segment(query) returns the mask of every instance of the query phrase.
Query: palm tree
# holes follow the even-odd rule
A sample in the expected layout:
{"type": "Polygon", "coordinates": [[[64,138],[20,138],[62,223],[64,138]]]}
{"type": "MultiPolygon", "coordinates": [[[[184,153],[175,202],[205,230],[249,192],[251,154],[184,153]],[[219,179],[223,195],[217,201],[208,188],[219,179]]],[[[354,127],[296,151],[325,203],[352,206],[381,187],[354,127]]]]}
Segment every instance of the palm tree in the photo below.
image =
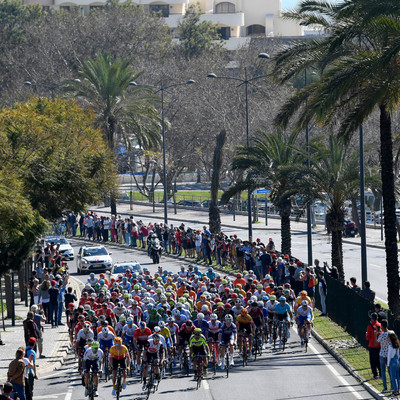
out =
{"type": "MultiPolygon", "coordinates": [[[[353,151],[345,142],[344,138],[338,138],[330,133],[327,145],[322,144],[318,137],[310,142],[310,168],[305,170],[301,167],[297,166],[292,167],[291,172],[296,174],[303,173],[303,179],[297,179],[299,193],[312,200],[319,199],[328,205],[327,218],[327,230],[332,234],[331,253],[331,263],[338,268],[340,281],[344,282],[342,238],[344,228],[345,210],[345,201],[359,192],[359,151],[353,151]]],[[[375,175],[368,175],[367,184],[377,181],[375,175]]],[[[305,158],[308,154],[299,148],[299,153],[305,158]]]]}
{"type": "Polygon", "coordinates": [[[324,125],[339,121],[338,135],[348,138],[376,108],[380,112],[380,147],[382,191],[384,206],[386,262],[389,307],[396,316],[400,317],[398,250],[397,246],[393,160],[393,147],[391,121],[391,116],[399,104],[400,82],[398,55],[400,47],[400,14],[398,1],[390,0],[351,0],[334,5],[323,1],[304,0],[297,9],[286,16],[299,20],[303,25],[321,24],[328,35],[323,37],[305,41],[282,50],[275,58],[274,74],[282,84],[313,66],[319,69],[320,79],[299,91],[283,107],[276,118],[278,126],[286,126],[291,118],[296,114],[297,128],[303,128],[313,121],[324,125]]]}
{"type": "Polygon", "coordinates": [[[281,252],[285,254],[291,254],[291,241],[290,218],[292,205],[291,201],[297,193],[294,182],[296,178],[288,173],[288,167],[300,163],[302,159],[295,149],[295,143],[298,136],[298,132],[292,132],[287,138],[280,130],[276,133],[268,134],[264,132],[259,132],[257,136],[251,140],[253,144],[251,147],[243,146],[238,147],[237,154],[233,159],[231,168],[234,170],[241,170],[246,173],[243,180],[230,187],[222,196],[222,201],[225,203],[236,194],[244,190],[252,190],[265,187],[270,189],[270,196],[271,202],[278,208],[281,221],[281,252]]]}
{"type": "MultiPolygon", "coordinates": [[[[118,141],[122,142],[126,147],[130,148],[133,139],[142,149],[158,148],[161,140],[161,123],[157,109],[153,105],[155,98],[151,94],[151,90],[144,86],[131,85],[142,74],[135,72],[127,59],[123,60],[117,59],[113,62],[109,53],[95,55],[95,59],[89,59],[83,64],[79,73],[81,79],[70,80],[65,83],[65,89],[74,96],[83,99],[89,108],[94,112],[96,125],[102,129],[106,141],[110,149],[114,152],[118,141]]],[[[115,194],[111,194],[111,213],[116,216],[116,203],[115,194]]]]}

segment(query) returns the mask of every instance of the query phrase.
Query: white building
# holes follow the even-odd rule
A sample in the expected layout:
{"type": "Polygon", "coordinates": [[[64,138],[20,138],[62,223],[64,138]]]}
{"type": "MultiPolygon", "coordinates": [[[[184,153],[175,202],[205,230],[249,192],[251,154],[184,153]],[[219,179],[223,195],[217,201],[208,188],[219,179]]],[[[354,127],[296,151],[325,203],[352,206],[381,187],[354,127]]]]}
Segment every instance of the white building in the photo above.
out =
{"type": "MultiPolygon", "coordinates": [[[[281,0],[233,0],[229,1],[219,0],[169,0],[165,1],[143,0],[132,0],[136,3],[148,8],[150,12],[160,12],[170,27],[173,36],[178,37],[177,26],[189,5],[199,3],[202,11],[202,19],[219,25],[221,35],[226,41],[228,48],[236,48],[248,43],[252,36],[281,37],[296,37],[304,35],[303,29],[297,22],[286,20],[282,18],[281,0]]],[[[87,14],[92,9],[102,7],[106,0],[23,0],[24,4],[39,3],[44,6],[56,9],[63,9],[67,10],[75,6],[79,7],[82,14],[87,14]]]]}

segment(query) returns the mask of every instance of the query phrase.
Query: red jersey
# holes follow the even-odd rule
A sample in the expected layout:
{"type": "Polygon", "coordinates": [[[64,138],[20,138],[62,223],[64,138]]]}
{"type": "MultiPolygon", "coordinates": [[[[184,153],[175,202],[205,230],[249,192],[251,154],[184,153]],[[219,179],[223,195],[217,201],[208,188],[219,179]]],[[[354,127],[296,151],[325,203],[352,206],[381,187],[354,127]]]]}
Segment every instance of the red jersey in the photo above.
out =
{"type": "Polygon", "coordinates": [[[152,334],[152,332],[150,328],[146,327],[144,331],[143,331],[140,329],[136,329],[134,333],[134,339],[141,341],[147,341],[148,339],[152,334]]]}

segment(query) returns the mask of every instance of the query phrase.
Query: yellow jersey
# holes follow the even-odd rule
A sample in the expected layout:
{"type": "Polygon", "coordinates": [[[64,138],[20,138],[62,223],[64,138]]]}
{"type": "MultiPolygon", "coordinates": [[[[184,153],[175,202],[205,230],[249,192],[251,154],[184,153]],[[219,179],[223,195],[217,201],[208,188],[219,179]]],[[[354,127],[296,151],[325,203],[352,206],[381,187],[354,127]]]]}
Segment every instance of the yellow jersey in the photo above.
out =
{"type": "Polygon", "coordinates": [[[116,360],[120,360],[128,356],[129,356],[129,352],[126,346],[123,345],[119,346],[113,345],[110,349],[109,351],[110,357],[116,359],[116,360]]]}
{"type": "Polygon", "coordinates": [[[249,315],[243,316],[240,314],[239,314],[236,319],[238,323],[247,325],[253,323],[253,320],[251,316],[249,315]]]}

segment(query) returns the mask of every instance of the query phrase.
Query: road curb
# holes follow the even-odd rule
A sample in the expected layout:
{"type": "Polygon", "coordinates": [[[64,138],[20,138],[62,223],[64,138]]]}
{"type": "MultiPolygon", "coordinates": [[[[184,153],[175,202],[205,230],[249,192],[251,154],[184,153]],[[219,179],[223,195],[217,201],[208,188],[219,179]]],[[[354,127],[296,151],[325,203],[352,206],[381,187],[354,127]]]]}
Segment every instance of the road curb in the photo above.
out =
{"type": "Polygon", "coordinates": [[[368,393],[376,399],[380,400],[386,398],[377,390],[355,371],[353,367],[334,349],[312,328],[312,335],[326,351],[336,359],[355,379],[361,383],[361,384],[368,393]]]}

